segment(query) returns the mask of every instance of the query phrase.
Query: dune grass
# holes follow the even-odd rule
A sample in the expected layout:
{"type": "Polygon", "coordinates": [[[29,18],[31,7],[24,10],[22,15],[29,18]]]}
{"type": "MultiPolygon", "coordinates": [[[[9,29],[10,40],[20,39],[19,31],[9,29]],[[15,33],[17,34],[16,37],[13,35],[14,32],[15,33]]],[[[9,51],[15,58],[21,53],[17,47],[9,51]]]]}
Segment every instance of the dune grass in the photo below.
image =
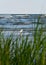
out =
{"type": "Polygon", "coordinates": [[[40,19],[39,17],[37,25],[35,29],[33,37],[33,42],[30,38],[30,41],[28,36],[25,37],[27,38],[22,37],[24,36],[17,37],[14,41],[12,36],[11,34],[9,38],[4,38],[4,36],[0,31],[0,65],[46,65],[46,34],[44,35],[43,36],[43,32],[44,34],[43,29],[41,25],[40,29],[38,24],[40,19]]]}

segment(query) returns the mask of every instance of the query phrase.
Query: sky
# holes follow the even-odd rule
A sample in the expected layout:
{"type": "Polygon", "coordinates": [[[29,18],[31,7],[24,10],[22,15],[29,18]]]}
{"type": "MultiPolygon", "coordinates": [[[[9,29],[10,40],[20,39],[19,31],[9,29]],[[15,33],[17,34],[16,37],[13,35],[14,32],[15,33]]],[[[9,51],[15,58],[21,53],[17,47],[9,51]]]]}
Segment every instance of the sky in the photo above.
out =
{"type": "Polygon", "coordinates": [[[0,0],[0,14],[46,14],[46,0],[0,0]]]}

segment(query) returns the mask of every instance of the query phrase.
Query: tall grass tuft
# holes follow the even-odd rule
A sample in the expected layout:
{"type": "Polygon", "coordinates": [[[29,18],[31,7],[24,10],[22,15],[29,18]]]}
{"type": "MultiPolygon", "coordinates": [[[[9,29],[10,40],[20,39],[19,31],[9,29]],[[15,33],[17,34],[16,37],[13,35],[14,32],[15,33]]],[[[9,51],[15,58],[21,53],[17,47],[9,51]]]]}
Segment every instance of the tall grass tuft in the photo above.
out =
{"type": "Polygon", "coordinates": [[[43,34],[44,34],[42,25],[40,25],[40,28],[38,23],[40,23],[40,16],[38,19],[37,25],[36,25],[33,37],[33,41],[30,39],[29,41],[29,36],[26,36],[26,38],[22,36],[19,37],[13,40],[13,36],[11,34],[10,37],[6,38],[4,38],[4,36],[0,30],[0,65],[46,65],[46,32],[44,36],[43,34]]]}

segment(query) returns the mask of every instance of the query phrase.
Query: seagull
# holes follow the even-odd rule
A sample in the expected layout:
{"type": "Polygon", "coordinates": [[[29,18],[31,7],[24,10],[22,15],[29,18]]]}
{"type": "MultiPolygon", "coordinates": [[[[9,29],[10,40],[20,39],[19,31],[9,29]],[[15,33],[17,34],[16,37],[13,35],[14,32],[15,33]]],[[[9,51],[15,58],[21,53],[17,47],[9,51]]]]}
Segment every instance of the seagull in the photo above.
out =
{"type": "Polygon", "coordinates": [[[22,29],[19,31],[21,36],[22,36],[23,29],[22,29]]]}

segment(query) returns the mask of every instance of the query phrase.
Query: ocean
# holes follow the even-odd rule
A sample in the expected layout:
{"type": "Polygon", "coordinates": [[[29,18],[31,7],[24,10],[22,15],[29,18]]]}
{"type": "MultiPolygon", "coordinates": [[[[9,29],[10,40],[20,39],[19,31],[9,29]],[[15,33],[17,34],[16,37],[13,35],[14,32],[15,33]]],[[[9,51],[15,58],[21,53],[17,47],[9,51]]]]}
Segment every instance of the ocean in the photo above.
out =
{"type": "Polygon", "coordinates": [[[11,34],[13,33],[14,36],[16,36],[20,35],[20,31],[23,30],[22,33],[22,35],[26,36],[24,35],[29,35],[31,38],[33,36],[34,30],[38,21],[38,17],[40,16],[41,17],[39,25],[42,25],[43,27],[43,29],[45,29],[44,31],[46,31],[46,21],[46,16],[45,16],[42,14],[0,14],[0,32],[2,29],[2,34],[3,32],[4,36],[8,36],[7,37],[11,34]]]}

